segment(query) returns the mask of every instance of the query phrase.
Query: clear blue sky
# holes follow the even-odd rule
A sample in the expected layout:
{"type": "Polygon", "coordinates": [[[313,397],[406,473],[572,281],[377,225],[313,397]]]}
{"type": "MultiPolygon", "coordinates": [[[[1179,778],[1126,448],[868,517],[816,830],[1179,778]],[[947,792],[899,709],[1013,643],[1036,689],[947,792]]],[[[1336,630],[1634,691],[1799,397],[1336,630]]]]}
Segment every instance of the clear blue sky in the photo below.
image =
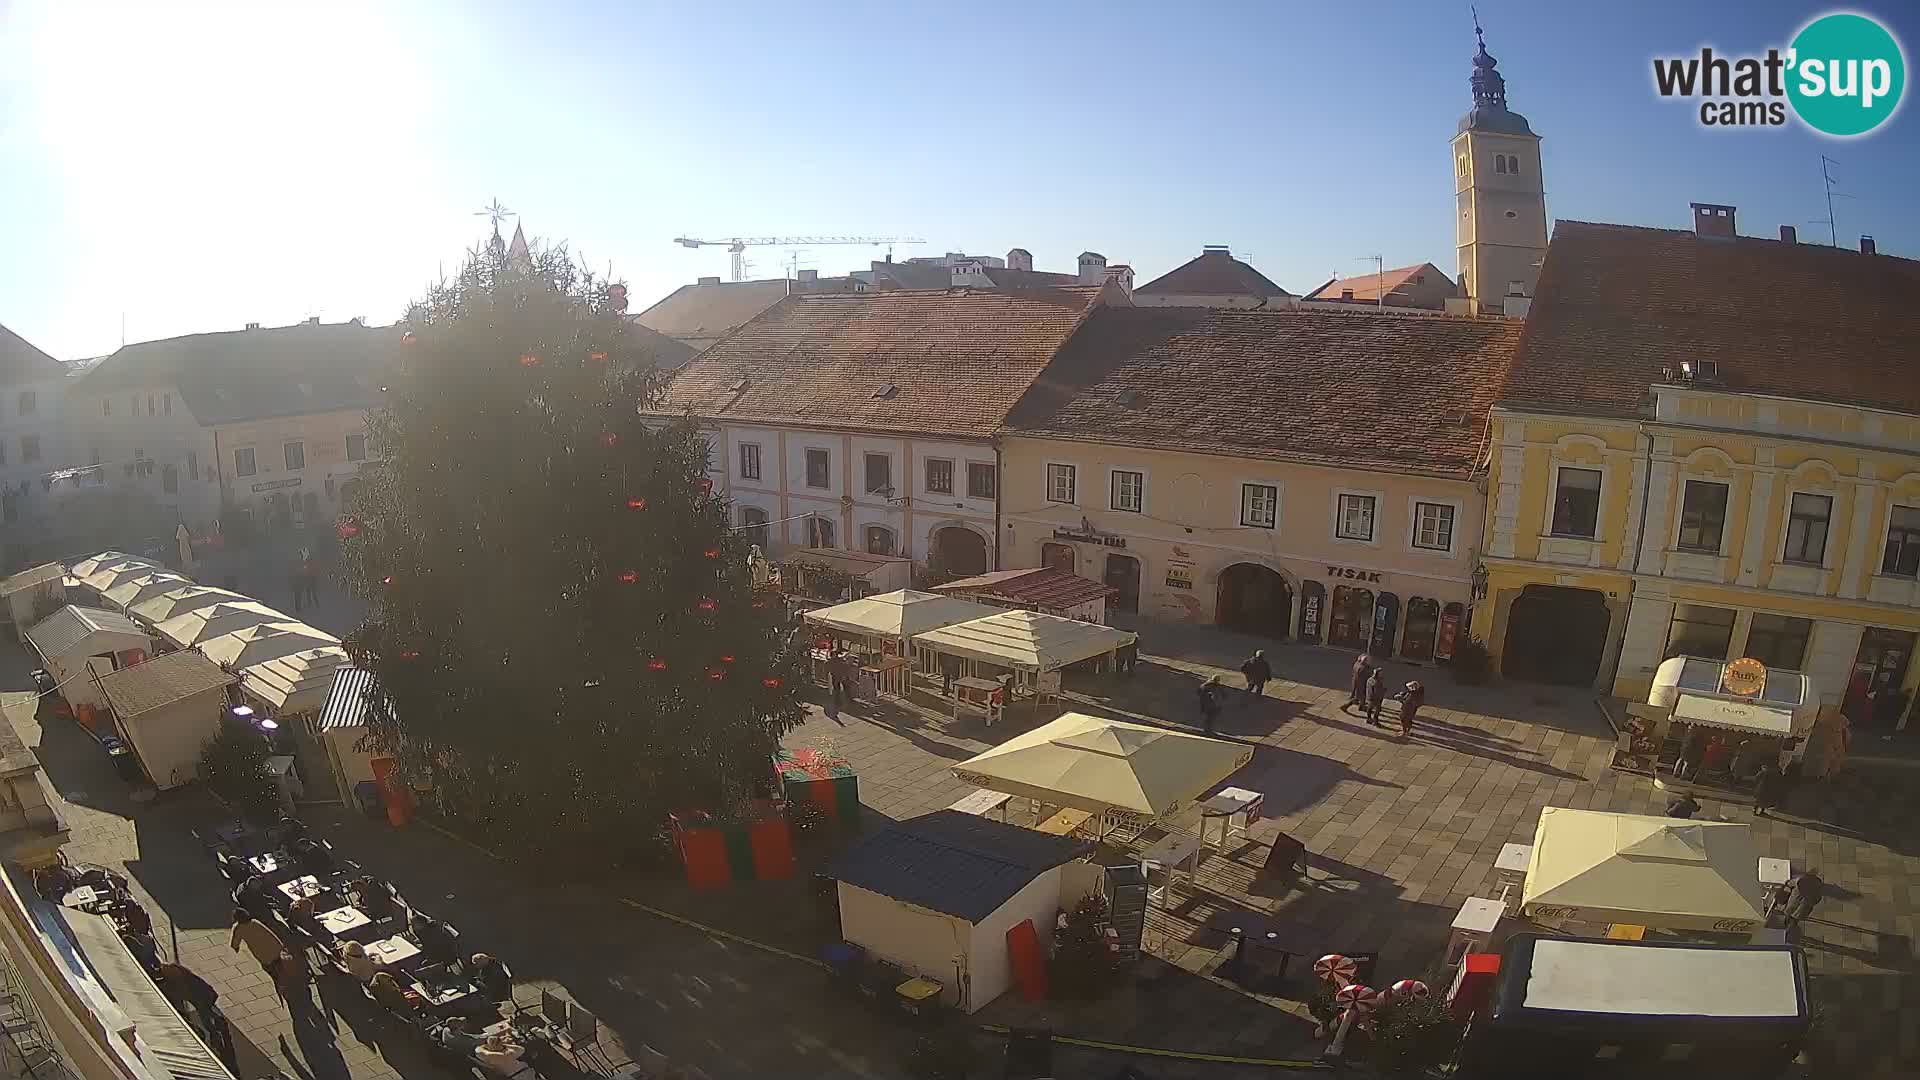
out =
{"type": "MultiPolygon", "coordinates": [[[[1032,250],[1040,269],[1067,269],[1085,248],[1134,265],[1143,283],[1212,243],[1227,243],[1295,292],[1370,266],[1363,256],[1453,268],[1449,139],[1466,107],[1473,40],[1466,3],[890,3],[314,4],[306,12],[148,4],[105,15],[89,4],[0,2],[0,320],[63,359],[102,353],[128,340],[304,318],[388,320],[481,234],[474,211],[498,195],[537,237],[561,238],[632,283],[637,307],[702,274],[726,274],[726,253],[675,248],[675,235],[903,233],[929,241],[897,254],[1032,250]]],[[[1840,160],[1842,243],[1870,231],[1888,253],[1920,257],[1920,122],[1913,104],[1867,139],[1833,143],[1793,126],[1731,134],[1701,130],[1692,106],[1655,99],[1648,67],[1652,55],[1779,46],[1824,5],[1773,3],[1546,4],[1485,0],[1480,11],[1515,107],[1542,133],[1552,216],[1684,227],[1689,200],[1737,203],[1743,232],[1771,236],[1782,222],[1824,237],[1820,153],[1840,160]]],[[[1913,7],[1881,2],[1859,9],[1891,20],[1914,60],[1920,29],[1913,7]]],[[[864,265],[868,248],[815,248],[801,257],[824,274],[864,265]]],[[[760,270],[774,275],[787,254],[761,248],[760,270]]]]}

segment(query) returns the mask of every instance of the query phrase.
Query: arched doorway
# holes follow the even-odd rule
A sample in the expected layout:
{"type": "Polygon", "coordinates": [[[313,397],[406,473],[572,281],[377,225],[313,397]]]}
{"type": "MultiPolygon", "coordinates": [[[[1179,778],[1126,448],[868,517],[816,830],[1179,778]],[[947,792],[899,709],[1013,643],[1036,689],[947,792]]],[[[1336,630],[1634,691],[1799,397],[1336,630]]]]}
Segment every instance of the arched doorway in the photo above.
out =
{"type": "Polygon", "coordinates": [[[973,576],[988,572],[989,564],[986,540],[976,532],[961,526],[944,526],[933,533],[933,560],[942,571],[961,577],[973,576]]]}
{"type": "Polygon", "coordinates": [[[1400,601],[1396,594],[1383,591],[1377,595],[1374,611],[1374,621],[1369,643],[1369,651],[1381,658],[1393,656],[1400,614],[1400,601]]]}
{"type": "Polygon", "coordinates": [[[1071,573],[1077,571],[1077,556],[1074,548],[1068,544],[1048,542],[1041,545],[1041,565],[1071,573]]]}
{"type": "Polygon", "coordinates": [[[1282,639],[1287,637],[1292,615],[1292,590],[1284,576],[1271,568],[1255,564],[1239,563],[1221,572],[1218,585],[1216,623],[1232,629],[1282,639]]]}
{"type": "Polygon", "coordinates": [[[1108,603],[1115,610],[1128,613],[1136,613],[1139,608],[1141,570],[1139,560],[1127,555],[1109,554],[1106,558],[1104,573],[1104,584],[1117,590],[1117,594],[1108,603]]]}
{"type": "Polygon", "coordinates": [[[1603,594],[1594,590],[1557,586],[1529,585],[1513,601],[1509,610],[1501,672],[1511,679],[1576,686],[1593,684],[1599,670],[1605,649],[1610,617],[1603,594]]]}
{"type": "Polygon", "coordinates": [[[1404,636],[1401,645],[1401,655],[1407,659],[1424,661],[1433,659],[1438,633],[1440,614],[1440,604],[1435,600],[1422,597],[1414,597],[1407,602],[1404,636]]]}
{"type": "Polygon", "coordinates": [[[1329,622],[1328,644],[1358,650],[1367,649],[1373,628],[1375,597],[1371,590],[1347,586],[1336,586],[1333,592],[1329,622]]]}

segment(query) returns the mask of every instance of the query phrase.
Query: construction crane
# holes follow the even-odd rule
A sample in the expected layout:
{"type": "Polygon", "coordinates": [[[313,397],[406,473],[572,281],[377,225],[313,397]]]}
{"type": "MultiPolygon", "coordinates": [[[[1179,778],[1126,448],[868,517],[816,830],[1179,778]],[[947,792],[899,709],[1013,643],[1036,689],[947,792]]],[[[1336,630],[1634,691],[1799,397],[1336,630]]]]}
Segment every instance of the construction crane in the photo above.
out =
{"type": "Polygon", "coordinates": [[[903,237],[811,236],[807,237],[740,237],[710,240],[681,237],[674,240],[676,244],[691,249],[712,246],[727,247],[731,257],[731,281],[745,280],[746,263],[744,253],[746,248],[754,246],[803,247],[838,245],[887,245],[891,257],[891,247],[896,244],[916,244],[925,242],[919,238],[903,237]]]}

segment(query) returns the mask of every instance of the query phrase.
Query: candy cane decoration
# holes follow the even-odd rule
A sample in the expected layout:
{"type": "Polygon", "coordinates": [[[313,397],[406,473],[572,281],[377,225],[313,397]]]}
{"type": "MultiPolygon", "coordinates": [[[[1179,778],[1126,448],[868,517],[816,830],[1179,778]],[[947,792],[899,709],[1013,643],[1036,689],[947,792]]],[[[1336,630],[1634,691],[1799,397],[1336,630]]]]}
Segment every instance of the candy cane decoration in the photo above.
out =
{"type": "Polygon", "coordinates": [[[1390,991],[1392,997],[1398,1000],[1426,1000],[1430,995],[1430,989],[1425,983],[1418,980],[1404,979],[1392,984],[1390,991]]]}
{"type": "Polygon", "coordinates": [[[1353,982],[1356,972],[1356,965],[1351,959],[1339,954],[1328,954],[1315,961],[1314,968],[1315,977],[1332,983],[1338,988],[1346,987],[1353,982]]]}
{"type": "Polygon", "coordinates": [[[1328,1050],[1328,1056],[1338,1058],[1343,1055],[1345,1042],[1352,1028],[1366,1018],[1377,1007],[1379,994],[1371,988],[1355,983],[1343,986],[1335,992],[1334,999],[1337,1004],[1343,1006],[1339,1027],[1334,1039],[1328,1050]]]}

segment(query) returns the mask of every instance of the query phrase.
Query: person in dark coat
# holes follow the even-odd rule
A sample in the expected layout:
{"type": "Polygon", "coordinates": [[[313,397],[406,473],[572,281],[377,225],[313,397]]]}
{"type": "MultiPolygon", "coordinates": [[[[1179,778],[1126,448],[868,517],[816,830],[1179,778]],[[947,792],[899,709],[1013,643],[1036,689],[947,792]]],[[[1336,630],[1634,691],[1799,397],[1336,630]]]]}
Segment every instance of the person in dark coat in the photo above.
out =
{"type": "Polygon", "coordinates": [[[1219,676],[1208,677],[1199,689],[1198,693],[1203,729],[1208,736],[1214,735],[1216,722],[1221,709],[1219,676]]]}
{"type": "Polygon", "coordinates": [[[1697,800],[1689,793],[1684,793],[1668,803],[1664,814],[1669,817],[1684,820],[1690,819],[1700,811],[1701,807],[1697,800]]]}
{"type": "Polygon", "coordinates": [[[1369,724],[1376,727],[1383,726],[1380,719],[1386,694],[1384,673],[1380,669],[1374,668],[1368,678],[1366,688],[1366,713],[1369,724]]]}
{"type": "Polygon", "coordinates": [[[1824,881],[1816,871],[1808,869],[1792,879],[1785,915],[1788,927],[1794,927],[1811,915],[1824,896],[1824,881]]]}
{"type": "Polygon", "coordinates": [[[1778,768],[1773,762],[1762,763],[1754,776],[1754,807],[1755,815],[1761,817],[1768,816],[1768,811],[1777,806],[1783,793],[1784,781],[1778,768]]]}
{"type": "Polygon", "coordinates": [[[1399,717],[1402,735],[1410,735],[1419,711],[1424,704],[1426,691],[1423,684],[1416,680],[1408,682],[1400,696],[1401,705],[1399,717]]]}
{"type": "Polygon", "coordinates": [[[1138,656],[1137,639],[1119,647],[1116,651],[1116,660],[1120,673],[1129,676],[1133,674],[1138,656]]]}
{"type": "Polygon", "coordinates": [[[1240,669],[1246,680],[1246,688],[1250,697],[1263,697],[1264,684],[1272,677],[1272,670],[1263,650],[1256,650],[1240,669]]]}
{"type": "Polygon", "coordinates": [[[1343,706],[1343,710],[1364,706],[1367,679],[1376,666],[1369,652],[1363,652],[1355,661],[1351,670],[1351,685],[1350,700],[1343,706]]]}

